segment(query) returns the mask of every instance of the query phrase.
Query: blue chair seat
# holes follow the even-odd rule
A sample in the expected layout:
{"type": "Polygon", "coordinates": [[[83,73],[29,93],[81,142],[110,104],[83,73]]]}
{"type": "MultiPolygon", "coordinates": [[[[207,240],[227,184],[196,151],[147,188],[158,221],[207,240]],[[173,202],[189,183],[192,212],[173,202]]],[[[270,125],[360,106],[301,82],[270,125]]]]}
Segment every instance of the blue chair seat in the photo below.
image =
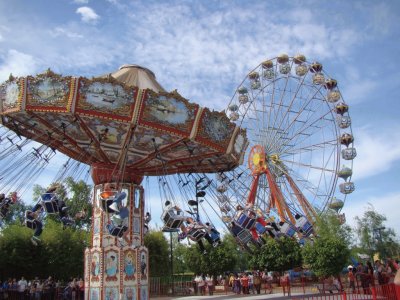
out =
{"type": "Polygon", "coordinates": [[[127,231],[128,227],[126,226],[115,226],[111,224],[107,225],[108,230],[111,235],[118,237],[122,237],[125,232],[127,231]]]}
{"type": "Polygon", "coordinates": [[[57,213],[59,212],[59,208],[57,203],[56,200],[46,200],[42,202],[42,206],[47,213],[52,214],[57,213]]]}

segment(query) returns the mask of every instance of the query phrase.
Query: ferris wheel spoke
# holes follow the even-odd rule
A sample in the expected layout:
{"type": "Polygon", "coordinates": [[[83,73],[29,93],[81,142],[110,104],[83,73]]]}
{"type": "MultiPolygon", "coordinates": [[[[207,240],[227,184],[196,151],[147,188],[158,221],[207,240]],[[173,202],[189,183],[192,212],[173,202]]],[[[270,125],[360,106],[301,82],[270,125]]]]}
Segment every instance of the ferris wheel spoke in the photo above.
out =
{"type": "Polygon", "coordinates": [[[294,147],[286,149],[283,149],[281,156],[281,157],[285,157],[287,155],[298,154],[303,152],[312,151],[316,151],[326,149],[326,145],[327,146],[334,148],[336,146],[337,142],[337,140],[335,139],[333,140],[326,141],[319,143],[317,143],[309,145],[303,146],[300,148],[294,148],[294,147]]]}
{"type": "MultiPolygon", "coordinates": [[[[311,102],[314,98],[319,92],[319,89],[315,91],[314,92],[305,102],[302,107],[300,107],[298,111],[295,110],[290,112],[293,114],[295,114],[295,116],[285,127],[281,128],[285,134],[286,132],[288,135],[294,125],[298,123],[303,123],[306,121],[304,120],[299,120],[300,116],[302,116],[303,112],[307,112],[307,108],[308,108],[311,102]]],[[[273,140],[278,139],[279,139],[279,136],[276,136],[276,135],[272,137],[273,140]]]]}
{"type": "MultiPolygon", "coordinates": [[[[332,113],[330,112],[332,111],[327,111],[323,116],[317,119],[310,123],[308,123],[304,122],[302,127],[297,130],[288,140],[288,142],[295,142],[293,141],[301,136],[304,137],[304,140],[312,136],[312,134],[317,132],[323,128],[323,126],[319,125],[321,126],[315,125],[319,122],[326,116],[332,113]],[[306,132],[310,129],[311,132],[306,132]]],[[[329,120],[332,121],[334,120],[329,120]]]]}
{"type": "Polygon", "coordinates": [[[281,161],[287,164],[295,165],[308,168],[322,171],[327,172],[329,172],[335,174],[336,172],[336,170],[334,169],[330,169],[323,167],[316,166],[309,164],[307,164],[299,162],[295,162],[286,160],[283,160],[281,161]]]}

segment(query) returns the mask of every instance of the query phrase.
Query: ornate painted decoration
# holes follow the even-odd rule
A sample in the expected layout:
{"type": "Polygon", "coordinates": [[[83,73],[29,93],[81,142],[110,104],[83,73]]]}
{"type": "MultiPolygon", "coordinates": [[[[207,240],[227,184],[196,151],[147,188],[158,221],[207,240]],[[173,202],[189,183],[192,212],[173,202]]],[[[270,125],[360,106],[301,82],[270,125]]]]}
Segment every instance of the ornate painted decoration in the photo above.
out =
{"type": "Polygon", "coordinates": [[[69,99],[73,96],[70,96],[71,77],[63,77],[48,70],[46,73],[37,75],[35,78],[31,76],[27,77],[27,99],[26,108],[27,110],[48,111],[67,111],[69,99]]]}
{"type": "Polygon", "coordinates": [[[216,149],[221,150],[227,147],[231,138],[235,125],[231,123],[229,119],[225,114],[221,114],[217,112],[204,108],[202,116],[198,130],[198,134],[196,139],[216,149]]]}
{"type": "Polygon", "coordinates": [[[148,90],[144,102],[140,119],[139,124],[147,125],[158,129],[172,131],[177,134],[189,137],[194,122],[194,118],[198,109],[198,105],[190,103],[176,92],[168,93],[160,92],[158,94],[148,90]]]}
{"type": "Polygon", "coordinates": [[[79,83],[77,105],[76,111],[91,115],[95,115],[95,116],[129,121],[131,119],[133,111],[137,89],[127,87],[111,78],[106,79],[96,78],[98,79],[91,80],[84,78],[80,78],[79,83]]]}
{"type": "Polygon", "coordinates": [[[0,86],[0,112],[4,113],[8,113],[16,111],[20,109],[23,91],[23,81],[17,79],[10,76],[10,79],[1,85],[0,86]]]}

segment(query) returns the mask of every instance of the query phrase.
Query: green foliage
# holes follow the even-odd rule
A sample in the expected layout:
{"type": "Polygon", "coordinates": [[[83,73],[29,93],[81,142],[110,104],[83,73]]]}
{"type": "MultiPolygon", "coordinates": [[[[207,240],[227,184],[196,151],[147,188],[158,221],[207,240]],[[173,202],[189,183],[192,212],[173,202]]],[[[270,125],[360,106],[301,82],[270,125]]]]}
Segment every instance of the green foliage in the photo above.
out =
{"type": "Polygon", "coordinates": [[[386,217],[374,210],[374,209],[371,205],[364,213],[362,217],[356,217],[357,224],[355,229],[358,239],[358,245],[362,250],[362,252],[367,253],[371,258],[376,253],[378,253],[380,258],[386,258],[391,256],[395,253],[398,253],[400,249],[399,243],[395,242],[395,231],[391,228],[386,228],[384,224],[386,217]]]}
{"type": "Polygon", "coordinates": [[[302,265],[302,258],[300,246],[296,240],[284,237],[283,237],[279,239],[273,239],[269,238],[266,242],[252,257],[250,262],[253,268],[260,269],[266,268],[267,270],[283,272],[283,271],[295,268],[302,265]]]}
{"type": "Polygon", "coordinates": [[[326,277],[339,274],[350,258],[350,252],[349,247],[351,239],[351,229],[345,225],[341,225],[335,213],[329,211],[320,217],[315,226],[319,236],[312,242],[307,243],[304,247],[302,253],[305,262],[312,271],[318,276],[326,277]]]}
{"type": "Polygon", "coordinates": [[[339,274],[343,267],[349,259],[349,249],[347,244],[342,240],[340,240],[335,237],[320,237],[313,243],[307,243],[303,249],[303,256],[305,262],[314,273],[318,276],[325,277],[339,274]]]}
{"type": "Polygon", "coordinates": [[[195,244],[187,248],[185,255],[185,261],[192,272],[199,274],[209,274],[218,275],[223,273],[229,270],[233,270],[237,264],[236,245],[233,244],[230,239],[230,236],[226,235],[222,242],[218,247],[214,248],[210,244],[205,245],[207,252],[205,255],[200,252],[198,246],[195,244]]]}
{"type": "Polygon", "coordinates": [[[166,275],[170,274],[169,244],[162,231],[149,231],[147,235],[145,236],[144,241],[144,245],[148,248],[149,252],[149,263],[150,275],[154,277],[166,276],[166,275]]]}
{"type": "Polygon", "coordinates": [[[84,248],[86,247],[89,236],[87,232],[79,230],[69,229],[63,230],[61,225],[49,219],[46,222],[46,227],[41,237],[42,240],[37,247],[31,243],[32,231],[26,227],[18,224],[11,225],[7,227],[1,232],[0,239],[0,278],[14,277],[18,278],[22,276],[29,278],[36,276],[43,278],[47,277],[51,275],[58,279],[66,280],[73,276],[79,277],[83,277],[83,270],[84,248]]]}

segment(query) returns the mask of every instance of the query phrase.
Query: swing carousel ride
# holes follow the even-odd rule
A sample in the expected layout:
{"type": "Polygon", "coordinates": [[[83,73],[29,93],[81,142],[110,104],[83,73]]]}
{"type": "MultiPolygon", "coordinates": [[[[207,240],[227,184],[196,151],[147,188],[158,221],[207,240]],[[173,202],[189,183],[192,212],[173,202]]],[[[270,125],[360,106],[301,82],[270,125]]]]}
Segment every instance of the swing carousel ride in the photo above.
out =
{"type": "Polygon", "coordinates": [[[318,62],[309,63],[303,55],[292,57],[281,55],[262,63],[249,73],[238,87],[225,111],[216,112],[189,102],[175,91],[169,93],[164,91],[150,70],[134,65],[124,65],[116,72],[92,79],[60,76],[49,70],[40,75],[17,78],[11,76],[0,88],[0,108],[1,122],[0,141],[3,170],[0,186],[2,191],[22,191],[39,176],[44,169],[50,166],[57,150],[68,157],[53,181],[58,181],[67,176],[86,176],[89,165],[94,185],[92,232],[92,243],[85,253],[85,299],[96,299],[101,295],[134,293],[134,299],[148,299],[148,252],[142,243],[151,216],[144,211],[144,190],[141,184],[144,177],[155,178],[163,208],[162,219],[164,231],[179,232],[179,239],[188,238],[199,243],[201,250],[205,251],[202,239],[217,247],[221,236],[214,226],[212,215],[220,218],[229,233],[234,235],[239,245],[246,249],[264,244],[266,238],[292,237],[303,243],[314,236],[313,224],[319,214],[328,208],[335,210],[344,222],[344,215],[339,214],[347,195],[355,190],[352,180],[352,161],[356,156],[348,106],[343,100],[336,81],[328,76],[318,62]]]}
{"type": "MultiPolygon", "coordinates": [[[[143,188],[140,184],[144,176],[163,176],[176,173],[228,171],[236,167],[243,156],[246,138],[244,130],[233,124],[223,112],[215,112],[191,103],[176,92],[168,93],[163,90],[150,70],[134,65],[125,65],[114,73],[92,79],[59,76],[49,70],[42,74],[20,78],[10,77],[1,87],[1,99],[0,104],[3,148],[2,155],[3,170],[2,189],[17,190],[39,175],[45,165],[51,163],[55,153],[59,151],[74,161],[90,166],[94,187],[91,247],[85,251],[85,299],[97,299],[119,294],[128,295],[134,294],[134,299],[148,299],[148,252],[142,241],[150,217],[144,212],[143,188]],[[23,151],[34,142],[29,151],[23,151]],[[4,156],[9,159],[3,163],[4,156]]],[[[40,204],[27,213],[26,223],[28,227],[35,230],[34,238],[39,236],[43,225],[33,214],[40,209],[52,214],[62,210],[54,196],[54,189],[50,189],[40,198],[40,204]]],[[[76,170],[80,167],[68,160],[63,167],[76,170]]],[[[59,177],[65,176],[69,171],[63,170],[59,177]]]]}

